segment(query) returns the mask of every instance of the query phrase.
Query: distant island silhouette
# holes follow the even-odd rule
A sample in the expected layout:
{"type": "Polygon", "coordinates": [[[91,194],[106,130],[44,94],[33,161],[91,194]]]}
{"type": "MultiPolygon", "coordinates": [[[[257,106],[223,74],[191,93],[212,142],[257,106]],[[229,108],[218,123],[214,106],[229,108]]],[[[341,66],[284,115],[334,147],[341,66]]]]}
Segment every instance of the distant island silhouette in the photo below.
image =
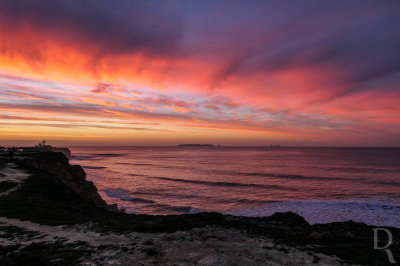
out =
{"type": "Polygon", "coordinates": [[[193,147],[214,147],[214,145],[210,144],[180,144],[177,146],[181,146],[188,147],[186,146],[193,147]]]}

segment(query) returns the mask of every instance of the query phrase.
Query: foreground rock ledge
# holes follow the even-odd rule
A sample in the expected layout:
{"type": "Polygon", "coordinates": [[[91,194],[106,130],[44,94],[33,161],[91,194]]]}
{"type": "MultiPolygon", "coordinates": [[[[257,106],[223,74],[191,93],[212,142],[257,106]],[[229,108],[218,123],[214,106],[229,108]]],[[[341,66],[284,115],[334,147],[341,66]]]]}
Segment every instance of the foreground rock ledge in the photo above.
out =
{"type": "MultiPolygon", "coordinates": [[[[238,217],[213,213],[162,216],[134,215],[119,212],[116,206],[110,206],[101,198],[92,182],[86,180],[86,175],[81,167],[70,165],[64,154],[55,152],[23,152],[16,155],[12,163],[7,162],[7,153],[0,154],[0,169],[12,169],[26,176],[13,185],[5,184],[0,194],[0,265],[14,264],[29,265],[33,263],[44,265],[100,264],[157,265],[240,265],[244,264],[255,265],[332,265],[339,264],[384,265],[389,264],[386,252],[373,249],[373,227],[352,221],[324,224],[310,225],[299,215],[292,213],[277,213],[268,217],[238,217]]],[[[388,228],[392,232],[394,242],[391,247],[395,260],[400,261],[400,229],[388,228]]],[[[0,171],[0,185],[7,176],[7,171],[0,171]]]]}

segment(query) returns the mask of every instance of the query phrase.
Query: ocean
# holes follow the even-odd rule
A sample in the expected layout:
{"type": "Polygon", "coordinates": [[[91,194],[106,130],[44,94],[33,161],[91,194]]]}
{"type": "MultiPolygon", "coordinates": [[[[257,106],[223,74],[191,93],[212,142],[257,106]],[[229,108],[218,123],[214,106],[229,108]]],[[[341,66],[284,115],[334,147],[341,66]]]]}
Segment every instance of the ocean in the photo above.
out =
{"type": "Polygon", "coordinates": [[[70,147],[74,156],[70,163],[81,165],[87,174],[87,179],[94,182],[103,198],[109,203],[116,203],[130,213],[160,215],[194,213],[205,211],[244,216],[268,216],[275,212],[292,211],[301,215],[310,223],[325,223],[339,221],[352,220],[378,226],[391,226],[400,228],[400,148],[349,148],[305,147],[178,147],[70,147]]]}

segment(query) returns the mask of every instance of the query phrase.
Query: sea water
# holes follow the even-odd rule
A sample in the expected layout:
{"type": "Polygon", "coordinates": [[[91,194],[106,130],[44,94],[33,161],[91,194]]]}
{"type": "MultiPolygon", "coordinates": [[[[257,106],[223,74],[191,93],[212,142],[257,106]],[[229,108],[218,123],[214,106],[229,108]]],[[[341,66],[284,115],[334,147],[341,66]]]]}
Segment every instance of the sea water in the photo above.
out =
{"type": "Polygon", "coordinates": [[[275,212],[292,211],[301,215],[311,223],[324,223],[337,221],[352,220],[372,225],[400,227],[400,148],[356,148],[292,147],[181,147],[71,147],[74,157],[70,163],[81,165],[85,169],[88,179],[94,182],[103,198],[109,203],[116,203],[130,213],[154,214],[159,215],[192,213],[209,211],[244,216],[267,216],[275,212]]]}

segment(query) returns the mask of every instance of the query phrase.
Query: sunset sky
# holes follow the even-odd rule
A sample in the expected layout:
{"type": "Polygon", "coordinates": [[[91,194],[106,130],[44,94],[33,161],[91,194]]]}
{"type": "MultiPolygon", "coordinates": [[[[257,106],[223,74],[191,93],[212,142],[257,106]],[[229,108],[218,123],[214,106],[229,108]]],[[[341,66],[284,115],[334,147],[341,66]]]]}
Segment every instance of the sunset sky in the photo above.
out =
{"type": "Polygon", "coordinates": [[[225,145],[270,145],[400,146],[400,1],[166,1],[84,0],[80,1],[40,0],[0,0],[0,145],[21,145],[34,144],[44,139],[55,145],[175,145],[181,143],[209,143],[225,145]]]}

